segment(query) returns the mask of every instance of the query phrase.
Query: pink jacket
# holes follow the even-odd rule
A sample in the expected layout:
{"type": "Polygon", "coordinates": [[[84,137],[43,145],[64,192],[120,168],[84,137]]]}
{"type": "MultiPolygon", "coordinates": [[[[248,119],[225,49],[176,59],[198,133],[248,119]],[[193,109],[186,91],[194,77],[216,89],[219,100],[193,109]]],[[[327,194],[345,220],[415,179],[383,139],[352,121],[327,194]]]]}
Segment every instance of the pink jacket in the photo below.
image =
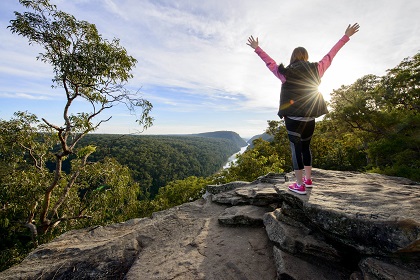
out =
{"type": "MultiPolygon", "coordinates": [[[[343,35],[343,36],[323,58],[322,60],[318,62],[318,69],[319,77],[321,78],[329,67],[333,59],[337,53],[350,39],[347,35],[343,35]]],[[[266,64],[266,65],[275,76],[280,79],[283,84],[286,80],[285,76],[278,72],[278,64],[267,54],[258,46],[255,51],[259,56],[266,64]]]]}

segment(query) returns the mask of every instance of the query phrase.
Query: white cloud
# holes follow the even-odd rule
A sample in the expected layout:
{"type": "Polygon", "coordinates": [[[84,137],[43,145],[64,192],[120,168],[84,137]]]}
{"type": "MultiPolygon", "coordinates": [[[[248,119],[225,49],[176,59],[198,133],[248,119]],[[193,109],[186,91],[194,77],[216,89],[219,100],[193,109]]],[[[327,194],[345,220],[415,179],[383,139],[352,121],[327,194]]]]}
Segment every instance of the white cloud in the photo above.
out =
{"type": "Polygon", "coordinates": [[[36,95],[25,93],[19,92],[9,93],[5,92],[7,93],[0,93],[1,98],[2,97],[9,98],[24,99],[41,100],[48,100],[49,98],[45,96],[36,95]]]}
{"type": "MultiPolygon", "coordinates": [[[[363,0],[345,1],[320,0],[290,1],[269,0],[265,1],[243,0],[218,1],[124,0],[78,0],[74,1],[50,0],[60,9],[95,24],[104,38],[120,37],[121,43],[138,61],[130,87],[141,90],[146,98],[172,112],[191,112],[207,109],[222,113],[230,110],[261,113],[270,112],[275,117],[281,83],[268,70],[256,54],[245,44],[248,36],[252,34],[259,37],[262,48],[278,62],[287,62],[293,49],[299,45],[307,48],[312,61],[320,60],[340,38],[348,23],[359,22],[361,29],[339,53],[324,77],[320,88],[328,100],[330,91],[344,84],[349,84],[366,74],[384,75],[386,70],[395,66],[405,57],[414,55],[419,49],[418,39],[420,34],[417,14],[420,9],[420,2],[407,0],[395,1],[385,0],[380,2],[363,0]]],[[[34,84],[38,81],[49,87],[52,75],[49,68],[35,61],[36,51],[22,38],[18,39],[7,30],[0,33],[4,39],[0,44],[0,72],[30,79],[34,84]]],[[[13,87],[9,85],[2,85],[0,92],[11,92],[13,87]]],[[[182,122],[179,127],[189,125],[182,122]]],[[[1,23],[9,20],[1,18],[1,23]]],[[[16,91],[23,92],[17,86],[16,91]]]]}

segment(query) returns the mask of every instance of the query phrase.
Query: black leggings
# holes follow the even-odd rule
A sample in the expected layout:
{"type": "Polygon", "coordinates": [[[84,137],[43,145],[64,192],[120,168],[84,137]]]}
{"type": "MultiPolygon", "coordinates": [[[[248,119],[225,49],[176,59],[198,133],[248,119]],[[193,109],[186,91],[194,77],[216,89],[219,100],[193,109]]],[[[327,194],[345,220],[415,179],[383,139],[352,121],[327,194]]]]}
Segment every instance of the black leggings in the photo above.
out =
{"type": "Polygon", "coordinates": [[[312,166],[312,156],[310,148],[310,143],[315,127],[315,120],[304,122],[306,121],[301,121],[293,120],[285,116],[285,124],[288,135],[289,140],[292,154],[292,158],[293,166],[294,170],[300,170],[304,169],[304,166],[312,166]]]}

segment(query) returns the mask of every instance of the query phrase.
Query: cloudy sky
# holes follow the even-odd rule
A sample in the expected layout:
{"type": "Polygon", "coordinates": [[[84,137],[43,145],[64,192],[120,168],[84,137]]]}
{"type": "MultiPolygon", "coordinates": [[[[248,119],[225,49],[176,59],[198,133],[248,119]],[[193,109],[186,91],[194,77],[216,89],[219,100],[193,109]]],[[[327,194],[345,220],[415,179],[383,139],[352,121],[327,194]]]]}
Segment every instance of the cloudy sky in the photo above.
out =
{"type": "MultiPolygon", "coordinates": [[[[154,106],[152,115],[155,119],[154,125],[144,134],[184,134],[223,130],[235,131],[245,138],[261,133],[267,128],[267,120],[276,120],[280,85],[280,81],[268,71],[265,65],[246,43],[249,34],[259,38],[260,46],[278,62],[287,63],[294,48],[301,45],[308,50],[310,61],[319,61],[343,35],[348,24],[358,22],[361,28],[341,50],[324,76],[320,90],[328,101],[331,91],[343,85],[349,85],[366,74],[384,75],[387,69],[393,68],[406,57],[411,56],[420,51],[420,30],[418,16],[420,9],[420,2],[412,0],[339,0],[178,0],[51,0],[59,9],[96,25],[103,37],[108,39],[119,38],[129,54],[138,60],[136,67],[133,71],[134,77],[127,86],[134,91],[139,90],[154,106]]],[[[63,123],[60,118],[65,99],[62,89],[51,89],[53,75],[51,66],[36,60],[37,54],[43,50],[28,43],[26,39],[10,32],[7,28],[14,16],[14,11],[25,11],[17,0],[1,0],[0,8],[0,119],[9,120],[16,111],[28,111],[59,125],[63,123]]],[[[98,133],[135,133],[139,128],[124,106],[118,106],[105,114],[114,116],[109,122],[102,124],[98,133]]]]}

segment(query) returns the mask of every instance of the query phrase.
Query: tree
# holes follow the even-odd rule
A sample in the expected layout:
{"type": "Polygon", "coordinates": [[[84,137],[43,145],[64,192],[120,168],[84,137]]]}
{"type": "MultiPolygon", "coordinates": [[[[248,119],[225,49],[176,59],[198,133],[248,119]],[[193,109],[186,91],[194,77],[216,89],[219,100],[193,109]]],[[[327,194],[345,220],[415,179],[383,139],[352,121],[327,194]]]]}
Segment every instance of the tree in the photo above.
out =
{"type": "Polygon", "coordinates": [[[348,130],[348,127],[341,125],[338,122],[327,119],[325,119],[316,123],[316,129],[311,141],[311,151],[313,158],[313,166],[318,168],[334,170],[343,170],[364,171],[367,164],[366,157],[366,152],[362,140],[363,140],[358,134],[348,130]]]}
{"type": "Polygon", "coordinates": [[[224,183],[237,180],[252,181],[263,175],[271,172],[280,173],[284,172],[283,168],[285,163],[283,156],[277,153],[275,145],[262,139],[256,139],[253,141],[254,147],[237,156],[237,161],[231,164],[229,168],[220,172],[217,176],[221,177],[215,182],[220,183],[224,183]]]}
{"type": "Polygon", "coordinates": [[[88,215],[93,218],[87,219],[77,220],[72,227],[83,227],[100,224],[106,224],[125,221],[129,219],[138,217],[139,203],[138,197],[142,194],[139,184],[133,180],[131,172],[129,168],[120,164],[116,159],[107,157],[103,160],[89,164],[81,173],[76,181],[78,188],[72,190],[71,196],[73,199],[67,201],[65,208],[71,211],[75,216],[82,215],[88,215]]]}
{"type": "Polygon", "coordinates": [[[382,88],[384,95],[383,101],[388,105],[389,109],[397,109],[412,112],[418,112],[420,109],[420,52],[411,57],[407,57],[396,67],[388,70],[386,75],[382,81],[382,88]]]}
{"type": "Polygon", "coordinates": [[[287,131],[286,129],[284,120],[276,121],[272,120],[268,122],[268,127],[266,130],[267,134],[271,135],[275,139],[271,143],[274,147],[277,154],[279,158],[282,162],[282,167],[284,170],[284,172],[289,172],[293,170],[292,157],[290,148],[290,144],[287,131]]]}
{"type": "MultiPolygon", "coordinates": [[[[89,165],[88,158],[95,150],[94,146],[76,147],[80,140],[87,134],[97,129],[103,123],[111,118],[98,120],[99,115],[117,104],[125,104],[130,111],[137,115],[137,122],[145,129],[151,126],[153,120],[149,114],[152,107],[151,103],[126,89],[125,84],[132,76],[131,71],[137,61],[119,44],[118,38],[108,41],[100,36],[94,24],[83,21],[76,20],[74,16],[58,10],[55,5],[51,5],[48,0],[20,0],[21,5],[33,11],[23,13],[15,12],[16,19],[10,21],[11,32],[28,38],[30,44],[39,44],[45,50],[36,58],[54,67],[53,87],[62,88],[66,98],[66,103],[63,109],[63,122],[60,126],[43,118],[41,124],[34,115],[19,113],[14,121],[18,130],[12,134],[17,144],[10,143],[25,156],[25,169],[30,165],[31,178],[18,184],[19,187],[29,188],[31,194],[34,188],[42,189],[42,197],[26,194],[26,210],[29,214],[25,219],[26,226],[31,229],[32,237],[36,245],[37,235],[49,232],[64,221],[89,217],[81,213],[70,217],[69,212],[63,210],[80,176],[89,165]],[[75,101],[80,99],[90,104],[92,111],[72,113],[75,101]],[[63,161],[70,155],[78,156],[73,162],[71,174],[62,173],[63,161]],[[55,163],[54,173],[50,174],[45,166],[46,160],[51,158],[55,163]],[[30,134],[25,136],[25,130],[30,134]],[[53,141],[59,145],[52,145],[53,141]],[[140,109],[140,115],[136,112],[140,109]]],[[[8,168],[22,175],[26,170],[13,168],[19,166],[15,165],[8,168]]]]}
{"type": "Polygon", "coordinates": [[[0,121],[0,261],[0,271],[16,263],[21,261],[22,256],[26,255],[32,247],[50,240],[57,235],[70,229],[122,221],[138,216],[140,188],[134,181],[128,168],[123,166],[113,159],[107,158],[103,160],[86,164],[84,168],[80,168],[85,159],[95,147],[89,146],[83,149],[79,149],[77,155],[71,161],[72,170],[68,174],[63,171],[60,183],[52,194],[51,201],[52,208],[55,213],[51,220],[54,224],[48,231],[38,236],[40,208],[44,199],[46,187],[53,179],[53,173],[45,166],[49,159],[53,159],[53,155],[50,151],[55,146],[54,135],[43,129],[50,129],[45,124],[37,122],[36,116],[23,113],[16,113],[16,117],[10,121],[0,121]],[[75,171],[79,173],[72,187],[68,188],[69,183],[74,176],[75,171]],[[67,193],[63,201],[61,195],[65,190],[67,193]],[[32,232],[24,229],[26,225],[32,232]]]}
{"type": "Polygon", "coordinates": [[[420,139],[419,130],[420,116],[419,112],[420,104],[420,53],[412,57],[406,58],[396,67],[387,71],[386,75],[382,77],[371,75],[364,76],[351,85],[333,91],[331,101],[332,111],[328,117],[340,130],[344,128],[353,134],[353,139],[364,150],[368,157],[368,164],[366,168],[374,171],[396,176],[403,176],[417,181],[420,177],[418,172],[419,164],[420,139]]]}
{"type": "Polygon", "coordinates": [[[184,203],[193,201],[201,198],[205,191],[205,187],[212,182],[210,177],[206,178],[202,177],[191,176],[181,180],[177,180],[169,182],[165,187],[159,189],[158,195],[151,201],[142,201],[141,204],[145,205],[149,204],[149,214],[159,211],[167,209],[184,203]]]}
{"type": "Polygon", "coordinates": [[[378,90],[381,78],[374,75],[366,75],[358,80],[350,86],[344,86],[334,91],[331,95],[331,106],[333,109],[329,116],[330,119],[338,120],[344,124],[342,125],[348,125],[350,130],[356,130],[365,132],[369,134],[379,137],[386,134],[387,127],[382,125],[383,111],[383,96],[378,90]]]}

